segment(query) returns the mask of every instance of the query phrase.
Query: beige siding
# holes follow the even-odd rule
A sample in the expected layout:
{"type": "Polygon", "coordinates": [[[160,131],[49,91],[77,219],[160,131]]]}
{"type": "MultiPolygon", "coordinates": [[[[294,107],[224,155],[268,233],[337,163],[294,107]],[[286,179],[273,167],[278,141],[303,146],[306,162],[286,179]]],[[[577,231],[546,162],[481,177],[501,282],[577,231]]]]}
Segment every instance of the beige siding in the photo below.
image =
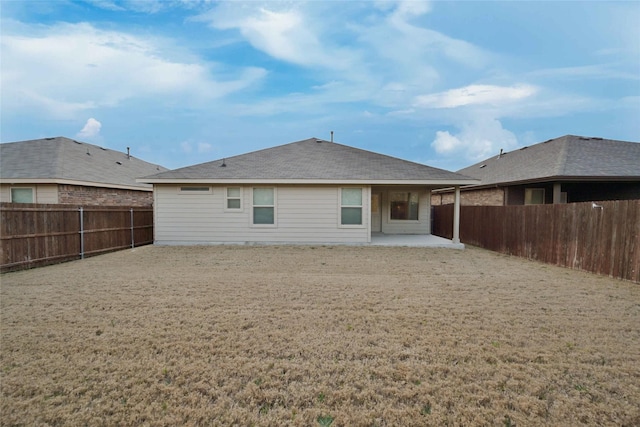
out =
{"type": "Polygon", "coordinates": [[[34,203],[49,204],[58,204],[58,192],[56,184],[21,184],[17,185],[3,184],[0,187],[0,201],[5,202],[11,202],[11,193],[10,188],[15,187],[32,188],[34,191],[34,203]]]}
{"type": "Polygon", "coordinates": [[[328,186],[276,186],[276,226],[255,226],[251,224],[252,201],[252,186],[242,186],[242,211],[225,211],[225,186],[212,186],[212,193],[194,194],[179,193],[177,185],[155,185],[155,239],[157,243],[173,244],[239,242],[271,242],[332,243],[367,242],[369,238],[368,228],[370,191],[368,187],[363,187],[364,211],[364,224],[360,227],[340,227],[339,222],[339,188],[328,186]]]}

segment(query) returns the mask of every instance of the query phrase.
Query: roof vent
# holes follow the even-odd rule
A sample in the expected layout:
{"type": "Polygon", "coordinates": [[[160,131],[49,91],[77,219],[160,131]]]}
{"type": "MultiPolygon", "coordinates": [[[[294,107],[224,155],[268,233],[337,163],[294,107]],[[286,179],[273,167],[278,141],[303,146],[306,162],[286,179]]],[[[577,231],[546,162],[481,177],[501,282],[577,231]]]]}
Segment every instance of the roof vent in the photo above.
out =
{"type": "Polygon", "coordinates": [[[524,150],[528,148],[529,147],[525,146],[520,149],[520,150],[524,150]]]}
{"type": "Polygon", "coordinates": [[[47,138],[43,138],[46,140],[52,140],[57,139],[53,137],[49,137],[47,138]]]}
{"type": "Polygon", "coordinates": [[[499,159],[503,156],[504,152],[504,151],[501,147],[500,152],[498,158],[499,159]]]}
{"type": "Polygon", "coordinates": [[[590,138],[583,137],[579,137],[580,140],[589,140],[590,138]]]}
{"type": "Polygon", "coordinates": [[[82,143],[76,140],[73,141],[77,144],[80,144],[81,146],[82,143]]]}
{"type": "Polygon", "coordinates": [[[553,139],[549,139],[549,140],[543,142],[546,143],[553,141],[553,139]]]}
{"type": "Polygon", "coordinates": [[[601,137],[593,137],[590,139],[597,140],[603,140],[603,138],[601,137]]]}
{"type": "Polygon", "coordinates": [[[116,161],[116,164],[121,165],[123,164],[119,161],[116,161]]]}
{"type": "Polygon", "coordinates": [[[223,158],[222,163],[220,166],[220,167],[224,167],[228,166],[226,164],[226,160],[227,159],[223,158]]]}
{"type": "Polygon", "coordinates": [[[107,149],[103,147],[100,147],[101,150],[106,151],[107,151],[107,149]]]}
{"type": "Polygon", "coordinates": [[[316,138],[316,142],[318,143],[322,143],[323,141],[320,139],[316,138]]]}
{"type": "Polygon", "coordinates": [[[485,168],[487,165],[486,164],[482,164],[479,168],[485,168]]]}

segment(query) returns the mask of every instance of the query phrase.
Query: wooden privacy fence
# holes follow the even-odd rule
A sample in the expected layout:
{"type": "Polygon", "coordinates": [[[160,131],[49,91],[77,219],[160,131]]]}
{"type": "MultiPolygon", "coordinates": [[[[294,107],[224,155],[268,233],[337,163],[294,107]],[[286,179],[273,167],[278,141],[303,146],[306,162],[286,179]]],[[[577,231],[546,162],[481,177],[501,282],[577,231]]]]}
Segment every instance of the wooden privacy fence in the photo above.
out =
{"type": "MultiPolygon", "coordinates": [[[[592,203],[578,203],[547,205],[509,206],[461,206],[460,223],[460,238],[462,242],[507,254],[519,256],[544,262],[632,281],[640,283],[640,200],[623,200],[592,203]]],[[[433,234],[448,238],[452,237],[453,205],[434,206],[433,225],[433,234]]]]}
{"type": "Polygon", "coordinates": [[[76,259],[116,250],[149,244],[153,242],[153,209],[140,207],[116,207],[26,204],[0,203],[1,220],[0,225],[0,268],[2,272],[33,267],[76,259]]]}

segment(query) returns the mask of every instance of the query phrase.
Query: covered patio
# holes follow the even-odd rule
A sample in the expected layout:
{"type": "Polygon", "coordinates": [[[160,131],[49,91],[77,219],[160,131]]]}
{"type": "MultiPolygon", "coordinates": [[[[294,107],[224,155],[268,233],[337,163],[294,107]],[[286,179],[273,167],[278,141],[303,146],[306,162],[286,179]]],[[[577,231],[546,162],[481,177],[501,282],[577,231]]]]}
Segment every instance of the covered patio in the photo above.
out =
{"type": "Polygon", "coordinates": [[[442,247],[463,249],[464,245],[460,243],[459,233],[460,211],[460,186],[454,186],[454,212],[452,236],[451,240],[431,235],[431,191],[440,187],[436,186],[425,186],[419,185],[395,186],[382,185],[371,187],[371,195],[369,223],[369,244],[375,246],[389,246],[442,247]]]}

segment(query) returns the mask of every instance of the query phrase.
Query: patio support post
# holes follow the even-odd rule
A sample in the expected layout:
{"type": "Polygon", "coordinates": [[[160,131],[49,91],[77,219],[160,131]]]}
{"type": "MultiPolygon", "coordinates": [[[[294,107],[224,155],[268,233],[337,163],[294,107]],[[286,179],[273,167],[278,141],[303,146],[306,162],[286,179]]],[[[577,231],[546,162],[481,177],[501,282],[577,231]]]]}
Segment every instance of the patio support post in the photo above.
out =
{"type": "Polygon", "coordinates": [[[460,243],[459,233],[460,213],[460,186],[455,186],[454,210],[453,225],[453,234],[452,243],[456,244],[460,243]]]}
{"type": "Polygon", "coordinates": [[[554,183],[553,186],[553,204],[557,204],[561,203],[561,184],[559,183],[554,183]]]}

